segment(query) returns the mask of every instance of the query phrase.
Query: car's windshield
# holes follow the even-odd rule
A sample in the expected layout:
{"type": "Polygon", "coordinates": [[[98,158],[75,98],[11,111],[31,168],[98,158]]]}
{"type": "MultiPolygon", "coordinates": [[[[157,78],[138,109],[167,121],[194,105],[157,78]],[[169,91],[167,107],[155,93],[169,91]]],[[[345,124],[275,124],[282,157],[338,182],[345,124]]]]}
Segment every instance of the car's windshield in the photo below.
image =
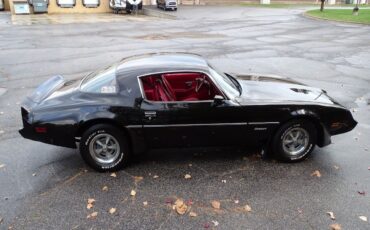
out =
{"type": "Polygon", "coordinates": [[[118,89],[116,78],[116,65],[113,65],[92,73],[88,75],[82,80],[81,87],[80,86],[81,91],[93,93],[117,93],[118,89]]]}
{"type": "Polygon", "coordinates": [[[210,67],[210,72],[211,74],[218,84],[227,95],[229,97],[233,98],[239,96],[240,94],[238,87],[233,83],[229,77],[224,74],[217,71],[212,67],[210,67]]]}

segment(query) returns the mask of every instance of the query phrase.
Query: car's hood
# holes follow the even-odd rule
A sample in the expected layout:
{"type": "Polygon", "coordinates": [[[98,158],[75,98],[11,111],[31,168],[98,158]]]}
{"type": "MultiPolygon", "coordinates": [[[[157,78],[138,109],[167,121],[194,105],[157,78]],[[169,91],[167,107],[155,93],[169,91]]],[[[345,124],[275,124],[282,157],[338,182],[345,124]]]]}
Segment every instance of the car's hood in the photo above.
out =
{"type": "Polygon", "coordinates": [[[327,96],[326,92],[318,88],[310,87],[290,79],[277,76],[271,76],[251,74],[252,75],[235,75],[242,88],[242,95],[237,99],[241,104],[256,103],[297,103],[301,102],[310,103],[331,104],[332,105],[337,103],[327,96]]]}

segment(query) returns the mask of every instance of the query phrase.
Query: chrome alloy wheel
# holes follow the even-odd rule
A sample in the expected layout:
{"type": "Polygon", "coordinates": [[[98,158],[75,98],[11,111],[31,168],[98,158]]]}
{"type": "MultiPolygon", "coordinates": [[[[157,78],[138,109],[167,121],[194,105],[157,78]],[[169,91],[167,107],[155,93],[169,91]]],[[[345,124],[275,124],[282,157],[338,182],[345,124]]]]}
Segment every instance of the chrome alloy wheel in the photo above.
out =
{"type": "Polygon", "coordinates": [[[99,134],[94,137],[91,141],[89,145],[89,150],[90,154],[94,160],[98,163],[103,165],[108,164],[110,164],[116,161],[120,154],[120,147],[119,143],[116,138],[115,139],[112,135],[105,133],[103,134],[99,134]]]}
{"type": "Polygon", "coordinates": [[[306,149],[309,144],[309,136],[308,132],[304,129],[299,127],[296,127],[289,130],[289,131],[285,133],[282,139],[282,142],[283,150],[287,153],[294,156],[303,153],[306,149]]]}

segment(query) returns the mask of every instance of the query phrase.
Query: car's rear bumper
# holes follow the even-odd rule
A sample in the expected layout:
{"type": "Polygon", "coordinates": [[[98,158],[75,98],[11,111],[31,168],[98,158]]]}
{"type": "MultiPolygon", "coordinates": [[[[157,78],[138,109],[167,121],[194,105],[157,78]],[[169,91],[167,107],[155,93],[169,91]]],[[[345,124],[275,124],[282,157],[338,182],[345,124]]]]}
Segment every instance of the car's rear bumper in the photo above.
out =
{"type": "Polygon", "coordinates": [[[28,139],[49,144],[54,145],[71,148],[76,148],[76,144],[74,136],[70,135],[71,127],[58,126],[50,124],[36,124],[38,125],[30,124],[27,120],[27,115],[25,111],[22,111],[23,128],[19,130],[20,135],[25,138],[28,139]]]}

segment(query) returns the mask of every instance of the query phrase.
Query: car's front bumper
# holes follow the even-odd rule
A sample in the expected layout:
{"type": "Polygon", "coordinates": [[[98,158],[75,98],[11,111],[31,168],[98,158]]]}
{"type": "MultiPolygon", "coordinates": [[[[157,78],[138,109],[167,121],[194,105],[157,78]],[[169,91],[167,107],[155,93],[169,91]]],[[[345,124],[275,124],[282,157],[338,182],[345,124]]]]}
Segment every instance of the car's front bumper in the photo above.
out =
{"type": "Polygon", "coordinates": [[[167,2],[166,4],[166,8],[169,9],[177,9],[177,3],[175,2],[167,2]]]}

